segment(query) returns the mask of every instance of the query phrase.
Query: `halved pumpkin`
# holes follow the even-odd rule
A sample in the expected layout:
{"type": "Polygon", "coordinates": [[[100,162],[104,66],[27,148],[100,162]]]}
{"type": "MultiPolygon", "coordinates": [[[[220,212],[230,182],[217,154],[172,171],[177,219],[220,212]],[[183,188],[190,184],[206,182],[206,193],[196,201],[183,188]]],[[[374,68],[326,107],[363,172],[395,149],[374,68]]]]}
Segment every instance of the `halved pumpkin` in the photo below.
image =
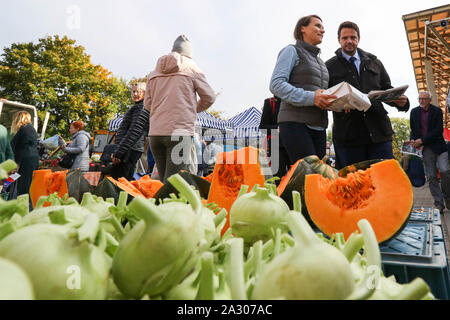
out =
{"type": "Polygon", "coordinates": [[[300,192],[302,200],[302,213],[308,218],[306,206],[304,200],[304,193],[305,175],[317,173],[331,179],[337,178],[337,170],[328,165],[322,160],[320,160],[317,156],[313,155],[299,160],[293,165],[291,167],[287,174],[283,177],[277,189],[278,196],[279,196],[287,203],[291,210],[293,209],[293,202],[292,191],[296,191],[300,192]]]}
{"type": "Polygon", "coordinates": [[[265,180],[260,165],[258,148],[250,147],[240,149],[227,152],[219,153],[216,162],[213,173],[211,186],[209,191],[208,202],[213,202],[222,208],[225,208],[228,212],[226,224],[222,230],[222,235],[229,227],[229,214],[231,207],[238,195],[242,185],[249,185],[249,191],[257,184],[263,187],[265,180]]]}
{"type": "Polygon", "coordinates": [[[327,179],[318,174],[307,175],[305,181],[305,195],[306,205],[311,219],[317,228],[330,237],[333,233],[343,233],[346,240],[354,232],[359,230],[357,224],[362,219],[367,219],[371,224],[379,243],[387,241],[399,233],[407,223],[413,204],[413,190],[409,179],[397,161],[393,159],[372,164],[368,169],[348,173],[346,177],[340,177],[334,180],[327,179]]]}
{"type": "MultiPolygon", "coordinates": [[[[30,186],[29,193],[32,203],[33,207],[35,207],[38,200],[41,196],[47,196],[56,192],[61,199],[66,194],[68,194],[68,188],[66,180],[66,176],[67,170],[63,171],[57,171],[53,172],[49,169],[43,169],[41,170],[34,170],[33,175],[32,182],[30,186]]],[[[50,204],[44,204],[45,207],[50,204]]]]}
{"type": "Polygon", "coordinates": [[[338,176],[341,177],[345,177],[350,173],[355,172],[359,170],[365,170],[371,166],[373,164],[384,160],[382,159],[374,159],[372,160],[368,160],[349,165],[345,167],[338,171],[338,176]]]}

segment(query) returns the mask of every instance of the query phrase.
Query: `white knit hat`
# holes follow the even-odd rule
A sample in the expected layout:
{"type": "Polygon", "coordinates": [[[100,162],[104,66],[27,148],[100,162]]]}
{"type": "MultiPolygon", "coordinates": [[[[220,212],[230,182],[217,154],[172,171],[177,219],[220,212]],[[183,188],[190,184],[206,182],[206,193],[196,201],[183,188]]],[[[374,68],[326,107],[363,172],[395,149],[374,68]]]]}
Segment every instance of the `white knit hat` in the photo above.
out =
{"type": "Polygon", "coordinates": [[[186,36],[182,35],[180,35],[175,41],[173,45],[172,52],[177,52],[182,55],[187,57],[192,58],[192,55],[193,51],[191,43],[187,38],[186,36]]]}
{"type": "Polygon", "coordinates": [[[140,90],[145,91],[146,89],[146,83],[144,82],[138,82],[131,87],[133,88],[137,88],[135,89],[140,90]]]}

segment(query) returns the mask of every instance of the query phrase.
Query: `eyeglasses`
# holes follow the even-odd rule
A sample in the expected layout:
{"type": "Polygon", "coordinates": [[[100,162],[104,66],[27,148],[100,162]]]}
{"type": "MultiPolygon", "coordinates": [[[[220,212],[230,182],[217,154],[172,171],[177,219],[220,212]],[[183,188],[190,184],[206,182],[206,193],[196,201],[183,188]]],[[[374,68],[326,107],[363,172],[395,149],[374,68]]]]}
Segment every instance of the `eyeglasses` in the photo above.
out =
{"type": "Polygon", "coordinates": [[[418,101],[425,100],[425,101],[428,100],[432,100],[429,98],[418,98],[418,101]]]}

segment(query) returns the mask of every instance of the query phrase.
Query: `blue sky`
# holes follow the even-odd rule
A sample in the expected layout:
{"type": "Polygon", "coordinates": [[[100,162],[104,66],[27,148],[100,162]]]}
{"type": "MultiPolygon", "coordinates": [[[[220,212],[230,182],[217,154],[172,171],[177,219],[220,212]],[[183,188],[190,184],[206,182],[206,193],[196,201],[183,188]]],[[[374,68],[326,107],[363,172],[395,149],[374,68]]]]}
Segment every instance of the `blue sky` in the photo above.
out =
{"type": "MultiPolygon", "coordinates": [[[[407,94],[413,106],[417,105],[417,90],[402,15],[447,4],[448,0],[368,1],[343,1],[337,6],[337,1],[251,0],[230,0],[226,1],[202,0],[181,1],[139,0],[130,1],[104,0],[89,1],[81,0],[16,0],[2,2],[2,13],[0,39],[0,53],[14,42],[34,42],[48,35],[66,35],[84,47],[94,63],[103,65],[116,76],[126,79],[145,76],[153,69],[159,56],[170,52],[174,38],[183,33],[193,42],[194,59],[203,71],[214,90],[223,91],[212,108],[224,112],[224,116],[228,118],[252,106],[261,108],[265,98],[272,96],[268,88],[270,79],[278,53],[284,46],[294,42],[292,34],[297,20],[303,15],[318,14],[322,18],[326,32],[321,48],[323,61],[332,57],[339,45],[337,41],[337,28],[342,21],[349,20],[357,23],[361,30],[360,47],[378,56],[389,73],[394,86],[409,84],[407,94]]],[[[391,117],[409,116],[409,113],[399,113],[387,106],[391,117]]]]}

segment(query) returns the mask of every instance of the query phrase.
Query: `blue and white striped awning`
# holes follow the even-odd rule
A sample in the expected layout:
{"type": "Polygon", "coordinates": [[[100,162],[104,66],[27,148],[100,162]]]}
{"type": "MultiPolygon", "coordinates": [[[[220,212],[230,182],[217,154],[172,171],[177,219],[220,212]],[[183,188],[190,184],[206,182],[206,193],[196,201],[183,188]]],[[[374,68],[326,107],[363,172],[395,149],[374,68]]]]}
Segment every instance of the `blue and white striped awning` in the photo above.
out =
{"type": "Polygon", "coordinates": [[[215,129],[224,130],[229,129],[229,127],[226,121],[216,117],[209,113],[205,111],[203,111],[197,114],[197,118],[195,124],[196,127],[211,128],[215,129]]]}
{"type": "Polygon", "coordinates": [[[240,113],[228,120],[228,125],[232,127],[235,138],[243,138],[260,137],[261,133],[259,127],[261,120],[262,112],[254,107],[252,107],[240,113]]]}
{"type": "Polygon", "coordinates": [[[114,119],[109,121],[108,129],[109,131],[114,132],[118,130],[119,129],[123,119],[123,114],[122,116],[118,116],[118,117],[114,119]]]}
{"type": "MultiPolygon", "coordinates": [[[[227,121],[221,119],[216,117],[205,111],[204,111],[197,114],[197,120],[196,118],[195,126],[199,128],[210,129],[216,129],[225,132],[233,129],[228,125],[227,121]]],[[[122,123],[123,115],[109,121],[109,131],[117,131],[122,123]]]]}

